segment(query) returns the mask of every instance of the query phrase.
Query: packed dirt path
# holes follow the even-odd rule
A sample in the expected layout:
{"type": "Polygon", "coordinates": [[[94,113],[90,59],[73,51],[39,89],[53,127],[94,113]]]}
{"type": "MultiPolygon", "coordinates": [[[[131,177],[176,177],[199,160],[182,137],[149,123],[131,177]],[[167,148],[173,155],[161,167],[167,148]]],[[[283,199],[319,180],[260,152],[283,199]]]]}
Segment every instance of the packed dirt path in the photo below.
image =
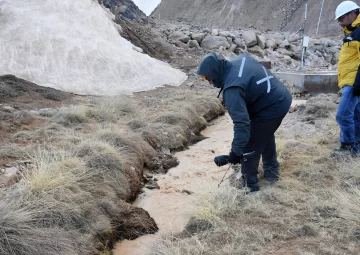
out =
{"type": "Polygon", "coordinates": [[[134,205],[142,208],[149,212],[150,216],[154,218],[159,228],[158,234],[144,236],[132,241],[124,241],[118,244],[115,248],[114,255],[133,255],[146,254],[150,249],[151,243],[157,240],[161,235],[181,232],[186,225],[193,211],[195,210],[194,205],[200,202],[201,196],[200,191],[217,189],[218,184],[225,172],[228,166],[218,168],[213,162],[214,156],[222,154],[228,154],[233,136],[233,126],[231,118],[227,114],[215,120],[212,125],[201,133],[208,138],[190,147],[190,149],[175,154],[180,163],[177,167],[173,168],[165,175],[161,175],[157,176],[160,189],[156,190],[145,189],[145,192],[135,201],[134,205]]]}

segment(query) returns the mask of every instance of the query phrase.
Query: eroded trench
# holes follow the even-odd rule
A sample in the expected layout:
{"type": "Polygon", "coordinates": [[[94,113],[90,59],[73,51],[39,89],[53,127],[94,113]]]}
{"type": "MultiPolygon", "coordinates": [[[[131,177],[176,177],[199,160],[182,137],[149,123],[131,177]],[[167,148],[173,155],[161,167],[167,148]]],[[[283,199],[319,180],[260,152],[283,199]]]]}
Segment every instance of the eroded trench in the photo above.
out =
{"type": "Polygon", "coordinates": [[[215,155],[228,154],[233,136],[233,125],[228,113],[213,121],[209,127],[201,133],[206,139],[190,147],[189,150],[178,152],[175,155],[180,162],[178,166],[169,170],[167,174],[154,176],[157,180],[160,189],[151,190],[146,188],[134,203],[134,206],[140,207],[147,211],[159,227],[159,231],[155,234],[143,236],[134,240],[127,240],[120,242],[114,247],[114,255],[133,255],[146,254],[151,250],[151,245],[164,235],[179,233],[183,231],[187,223],[196,210],[196,206],[200,201],[202,197],[199,192],[210,191],[218,188],[218,184],[227,169],[227,166],[219,168],[212,162],[215,155]]]}

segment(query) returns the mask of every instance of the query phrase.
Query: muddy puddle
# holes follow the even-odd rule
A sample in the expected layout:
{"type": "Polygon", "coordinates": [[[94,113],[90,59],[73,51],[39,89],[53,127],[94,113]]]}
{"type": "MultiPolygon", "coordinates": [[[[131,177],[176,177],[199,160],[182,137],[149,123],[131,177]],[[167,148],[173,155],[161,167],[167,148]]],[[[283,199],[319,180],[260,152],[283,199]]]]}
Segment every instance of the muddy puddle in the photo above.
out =
{"type": "Polygon", "coordinates": [[[132,241],[124,241],[116,245],[114,252],[115,255],[141,255],[145,254],[150,250],[151,244],[161,237],[161,235],[181,232],[186,225],[194,210],[194,205],[197,199],[201,199],[199,192],[205,190],[217,189],[218,184],[225,172],[227,168],[226,166],[219,168],[213,163],[214,156],[222,154],[228,154],[233,136],[233,125],[230,117],[226,114],[213,122],[202,134],[208,138],[192,146],[187,150],[175,154],[180,163],[177,167],[170,169],[166,175],[160,175],[156,176],[160,189],[156,190],[145,189],[145,192],[141,194],[135,202],[134,205],[142,208],[149,212],[150,216],[154,218],[159,228],[158,234],[144,236],[132,241]]]}

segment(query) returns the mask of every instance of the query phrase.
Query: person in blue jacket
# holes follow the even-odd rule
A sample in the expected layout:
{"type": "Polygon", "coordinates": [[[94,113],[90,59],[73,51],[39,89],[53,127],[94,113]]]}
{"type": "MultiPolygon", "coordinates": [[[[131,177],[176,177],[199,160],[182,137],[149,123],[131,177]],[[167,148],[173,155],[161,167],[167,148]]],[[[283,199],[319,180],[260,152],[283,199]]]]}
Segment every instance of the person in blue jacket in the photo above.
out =
{"type": "Polygon", "coordinates": [[[291,94],[285,86],[267,69],[260,63],[246,54],[242,54],[230,61],[227,60],[211,52],[203,58],[196,73],[201,76],[214,86],[221,89],[220,94],[223,90],[223,102],[234,124],[234,136],[230,154],[215,157],[214,161],[219,167],[228,163],[237,164],[242,163],[243,184],[238,188],[248,187],[252,193],[259,190],[258,177],[258,168],[260,157],[262,157],[264,173],[264,177],[272,183],[277,181],[279,177],[279,164],[277,160],[276,146],[274,133],[280,125],[283,119],[288,112],[292,102],[292,98],[291,94]],[[245,162],[241,162],[244,153],[250,153],[254,152],[245,162]]]}

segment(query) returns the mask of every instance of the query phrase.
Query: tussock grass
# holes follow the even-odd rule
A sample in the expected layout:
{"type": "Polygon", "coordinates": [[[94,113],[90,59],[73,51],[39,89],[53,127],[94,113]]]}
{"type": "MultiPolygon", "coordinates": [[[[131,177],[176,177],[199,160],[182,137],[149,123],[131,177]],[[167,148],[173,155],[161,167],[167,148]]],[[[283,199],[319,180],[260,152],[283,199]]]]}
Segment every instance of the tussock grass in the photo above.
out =
{"type": "Polygon", "coordinates": [[[147,122],[141,119],[134,119],[127,123],[128,126],[133,130],[135,130],[143,128],[147,126],[147,122]]]}
{"type": "Polygon", "coordinates": [[[187,147],[189,143],[188,139],[191,135],[190,129],[185,129],[180,126],[176,126],[163,123],[150,123],[147,127],[143,129],[141,134],[142,138],[150,144],[153,148],[159,150],[161,146],[167,148],[173,151],[178,151],[183,149],[187,147]]]}
{"type": "Polygon", "coordinates": [[[8,84],[4,82],[0,82],[0,98],[4,99],[6,98],[19,96],[19,94],[13,87],[8,84]]]}
{"type": "Polygon", "coordinates": [[[22,131],[18,132],[13,135],[12,134],[11,140],[14,141],[18,142],[25,141],[29,141],[33,139],[34,135],[31,131],[22,131]]]}
{"type": "Polygon", "coordinates": [[[52,119],[55,123],[60,124],[66,127],[71,127],[89,122],[89,118],[87,117],[86,112],[88,108],[85,106],[74,106],[70,108],[63,108],[59,110],[59,111],[52,119]]]}
{"type": "Polygon", "coordinates": [[[120,154],[116,148],[109,144],[104,142],[93,140],[88,140],[80,144],[77,149],[75,153],[84,160],[86,166],[97,176],[96,180],[100,183],[105,183],[105,189],[102,193],[106,193],[109,195],[112,195],[108,189],[115,193],[111,196],[115,196],[128,201],[129,194],[131,193],[129,183],[127,179],[127,170],[126,170],[123,162],[124,158],[124,155],[120,154]]]}
{"type": "Polygon", "coordinates": [[[35,119],[35,118],[30,112],[26,111],[19,111],[15,113],[14,114],[14,120],[18,121],[23,124],[26,123],[27,123],[35,119]]]}
{"type": "Polygon", "coordinates": [[[190,239],[181,239],[174,237],[165,237],[162,240],[154,243],[151,248],[151,252],[147,253],[150,255],[166,255],[170,254],[179,255],[201,255],[205,254],[204,251],[204,247],[198,240],[194,238],[190,239]]]}
{"type": "MultiPolygon", "coordinates": [[[[24,225],[28,228],[28,239],[22,239],[21,233],[0,228],[9,241],[8,246],[13,249],[23,240],[28,248],[24,249],[24,253],[19,252],[8,254],[85,254],[94,254],[97,244],[94,238],[101,233],[105,233],[112,229],[112,224],[110,216],[114,216],[114,208],[108,205],[112,203],[102,199],[106,197],[115,201],[120,198],[116,195],[117,190],[122,189],[128,180],[122,178],[125,184],[118,180],[119,177],[100,168],[88,168],[87,161],[79,157],[75,157],[77,150],[61,150],[49,147],[45,149],[40,148],[32,153],[31,159],[33,163],[32,167],[23,173],[23,177],[18,186],[6,193],[6,201],[16,201],[15,213],[24,207],[31,217],[30,222],[26,221],[24,225]],[[31,239],[43,237],[37,232],[51,234],[53,230],[57,232],[45,239],[41,245],[31,239]],[[49,248],[49,253],[37,252],[42,246],[49,248]],[[63,247],[57,247],[57,242],[54,242],[54,237],[60,237],[57,239],[63,247]],[[50,249],[55,246],[53,253],[50,249]],[[116,186],[121,184],[121,187],[116,186]]],[[[17,229],[16,222],[12,222],[13,226],[17,229]]],[[[117,150],[109,145],[114,152],[117,150]]],[[[5,249],[5,243],[0,249],[5,249]]]]}
{"type": "Polygon", "coordinates": [[[96,135],[98,139],[106,142],[121,150],[121,153],[132,156],[128,157],[132,159],[132,161],[127,163],[137,166],[139,168],[143,166],[145,162],[147,162],[149,158],[153,157],[156,153],[156,151],[137,134],[129,133],[131,132],[122,131],[115,127],[111,127],[113,128],[104,129],[98,132],[96,135]]]}
{"type": "Polygon", "coordinates": [[[238,209],[238,208],[244,201],[245,192],[238,192],[235,188],[225,187],[218,191],[214,193],[214,192],[205,193],[204,190],[201,194],[202,198],[200,200],[199,204],[197,204],[197,211],[194,219],[204,220],[210,222],[214,226],[219,226],[223,225],[222,215],[224,215],[238,209]]]}
{"type": "Polygon", "coordinates": [[[0,254],[17,255],[26,255],[30,254],[49,255],[60,255],[77,254],[77,242],[80,241],[73,233],[64,231],[63,229],[55,227],[51,228],[44,228],[36,226],[37,211],[24,207],[23,209],[18,205],[14,205],[14,201],[0,201],[0,212],[1,216],[0,223],[1,228],[0,235],[0,254]]]}
{"type": "Polygon", "coordinates": [[[95,252],[92,237],[95,231],[93,226],[101,213],[92,203],[93,199],[89,190],[95,185],[88,175],[92,174],[85,170],[84,164],[77,159],[71,157],[70,153],[65,151],[37,149],[32,155],[32,167],[23,173],[23,177],[17,186],[7,192],[6,197],[1,203],[7,203],[6,209],[11,216],[12,223],[7,217],[1,217],[1,220],[6,222],[1,226],[1,232],[4,236],[3,240],[7,240],[7,244],[1,244],[0,249],[14,249],[10,252],[5,254],[77,254],[81,251],[90,252],[95,252]]]}
{"type": "Polygon", "coordinates": [[[13,158],[17,159],[22,158],[27,156],[27,152],[26,152],[28,147],[24,147],[14,144],[9,143],[0,147],[0,157],[9,158],[13,158]]]}
{"type": "Polygon", "coordinates": [[[94,119],[99,122],[112,122],[114,123],[122,117],[133,115],[136,111],[132,101],[128,97],[118,96],[116,97],[112,97],[98,98],[94,100],[93,105],[87,108],[85,113],[87,117],[94,119]]]}
{"type": "Polygon", "coordinates": [[[309,99],[306,104],[306,113],[314,115],[317,118],[325,118],[330,117],[330,116],[337,108],[336,100],[337,96],[336,95],[328,94],[320,94],[317,96],[309,99]]]}

